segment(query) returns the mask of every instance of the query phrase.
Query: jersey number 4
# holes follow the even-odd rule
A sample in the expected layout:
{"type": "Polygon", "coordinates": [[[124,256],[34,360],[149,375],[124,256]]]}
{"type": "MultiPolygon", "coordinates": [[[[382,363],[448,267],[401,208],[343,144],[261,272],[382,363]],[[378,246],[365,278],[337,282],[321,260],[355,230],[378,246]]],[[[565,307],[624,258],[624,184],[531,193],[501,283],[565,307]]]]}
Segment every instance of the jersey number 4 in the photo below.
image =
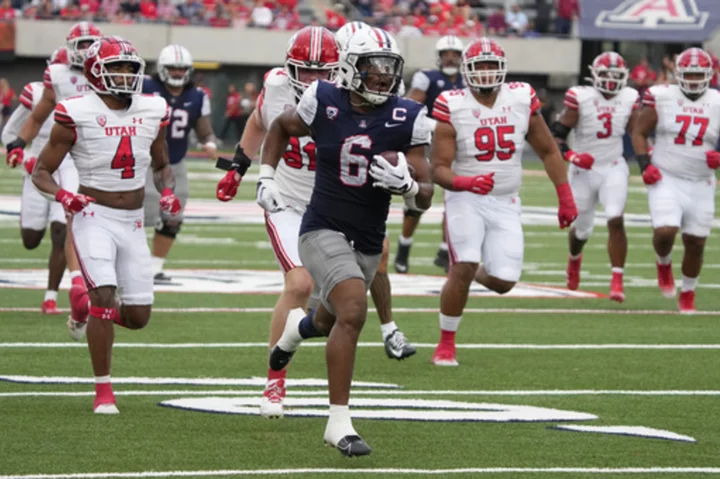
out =
{"type": "Polygon", "coordinates": [[[676,123],[682,123],[681,129],[678,135],[675,139],[674,143],[680,145],[685,145],[687,141],[686,136],[690,128],[691,124],[699,125],[698,132],[692,142],[692,146],[702,146],[703,144],[704,136],[707,130],[709,123],[709,119],[704,117],[692,117],[688,115],[677,115],[676,119],[676,123]]]}
{"type": "Polygon", "coordinates": [[[506,135],[511,135],[515,133],[515,127],[512,125],[499,126],[495,129],[488,127],[483,127],[476,130],[474,136],[476,148],[481,152],[475,156],[478,161],[492,161],[496,156],[498,160],[505,161],[512,158],[516,150],[516,146],[513,140],[506,138],[506,135]]]}
{"type": "Polygon", "coordinates": [[[121,179],[131,179],[135,177],[135,170],[134,172],[135,160],[132,147],[131,137],[127,136],[123,136],[121,139],[112,161],[111,166],[112,169],[121,169],[121,179]]]}

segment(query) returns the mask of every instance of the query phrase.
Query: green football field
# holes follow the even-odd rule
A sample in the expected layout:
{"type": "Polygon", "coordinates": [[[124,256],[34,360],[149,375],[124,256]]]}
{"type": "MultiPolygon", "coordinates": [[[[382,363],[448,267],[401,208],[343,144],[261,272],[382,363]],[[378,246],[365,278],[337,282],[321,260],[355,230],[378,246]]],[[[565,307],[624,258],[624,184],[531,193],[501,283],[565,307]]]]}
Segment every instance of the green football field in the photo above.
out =
{"type": "MultiPolygon", "coordinates": [[[[92,415],[93,377],[86,345],[70,341],[65,325],[66,316],[40,316],[49,238],[35,252],[22,249],[15,210],[21,182],[20,171],[4,170],[0,182],[0,477],[40,478],[167,477],[452,477],[680,477],[720,473],[720,245],[710,237],[697,296],[698,315],[679,316],[675,300],[664,299],[657,288],[645,189],[634,172],[627,209],[629,246],[625,304],[606,300],[610,275],[606,250],[606,229],[598,224],[584,254],[580,295],[564,291],[567,233],[559,230],[554,219],[555,191],[538,164],[528,162],[522,194],[525,223],[525,268],[516,293],[502,297],[475,288],[458,334],[458,368],[437,368],[428,363],[439,334],[437,310],[442,271],[432,265],[440,234],[437,214],[419,229],[411,255],[411,276],[390,278],[397,292],[393,299],[395,320],[419,353],[401,363],[386,357],[376,313],[370,311],[355,365],[354,426],[374,450],[369,457],[349,459],[322,445],[327,400],[323,341],[310,341],[299,350],[288,372],[288,414],[283,420],[265,420],[256,414],[266,374],[270,312],[282,281],[265,231],[253,203],[255,185],[251,175],[235,201],[225,206],[213,200],[218,174],[207,161],[191,160],[192,201],[187,222],[166,266],[177,283],[155,294],[155,311],[148,328],[137,332],[117,328],[112,371],[120,416],[92,415]],[[557,429],[570,426],[593,432],[557,429]]],[[[400,227],[394,214],[389,230],[394,250],[400,227]]],[[[676,279],[683,250],[678,247],[673,253],[676,279]]],[[[61,292],[58,305],[68,309],[67,293],[61,292]]]]}

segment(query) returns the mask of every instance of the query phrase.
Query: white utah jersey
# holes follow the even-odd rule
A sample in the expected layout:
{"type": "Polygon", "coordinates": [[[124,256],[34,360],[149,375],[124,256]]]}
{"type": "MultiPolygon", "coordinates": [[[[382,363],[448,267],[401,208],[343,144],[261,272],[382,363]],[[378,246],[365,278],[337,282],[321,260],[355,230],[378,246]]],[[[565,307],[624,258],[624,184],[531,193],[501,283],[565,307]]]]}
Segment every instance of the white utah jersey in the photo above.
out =
{"type": "Polygon", "coordinates": [[[451,168],[459,176],[475,176],[494,172],[494,186],[490,196],[518,195],[522,180],[522,171],[521,160],[531,115],[541,107],[533,88],[528,83],[516,82],[501,85],[495,103],[491,109],[477,102],[470,89],[445,91],[438,96],[433,108],[433,115],[437,120],[450,123],[456,131],[456,155],[451,168]]]}
{"type": "Polygon", "coordinates": [[[657,85],[647,90],[643,99],[643,104],[656,110],[657,114],[656,139],[651,162],[665,174],[692,180],[703,180],[712,177],[715,173],[706,164],[706,152],[716,148],[720,134],[720,91],[709,89],[701,97],[694,101],[688,98],[677,85],[657,85]]]}
{"type": "MultiPolygon", "coordinates": [[[[277,167],[274,178],[281,192],[289,204],[303,210],[310,201],[315,179],[315,144],[310,136],[299,138],[291,136],[287,149],[277,167]]],[[[258,112],[266,131],[269,130],[270,125],[283,111],[296,106],[296,100],[295,91],[284,68],[274,68],[266,74],[263,90],[258,100],[258,112]]]]}
{"type": "MultiPolygon", "coordinates": [[[[44,86],[42,82],[32,82],[25,85],[19,99],[22,106],[32,111],[38,104],[42,98],[44,90],[44,86]]],[[[49,116],[42,125],[36,137],[32,142],[27,154],[31,158],[37,158],[40,152],[49,139],[51,130],[54,122],[53,118],[49,116]]]]}
{"type": "Polygon", "coordinates": [[[54,116],[56,122],[74,129],[76,138],[70,152],[79,174],[79,185],[104,191],[132,191],[145,187],[147,170],[151,162],[150,149],[161,127],[169,124],[168,107],[166,101],[161,96],[145,95],[134,95],[130,107],[126,110],[110,110],[96,93],[83,96],[69,98],[58,103],[54,116]]]}
{"type": "Polygon", "coordinates": [[[83,95],[92,91],[82,71],[75,70],[64,64],[52,64],[46,68],[43,82],[45,87],[53,90],[55,94],[55,99],[56,103],[73,96],[83,95]]]}
{"type": "Polygon", "coordinates": [[[570,88],[566,93],[564,104],[569,109],[578,111],[578,120],[569,143],[573,150],[579,153],[590,153],[595,159],[592,169],[597,170],[607,169],[616,161],[622,157],[623,149],[623,139],[629,119],[633,111],[638,105],[638,92],[634,88],[626,87],[615,95],[608,98],[596,89],[590,86],[578,86],[570,88]]]}

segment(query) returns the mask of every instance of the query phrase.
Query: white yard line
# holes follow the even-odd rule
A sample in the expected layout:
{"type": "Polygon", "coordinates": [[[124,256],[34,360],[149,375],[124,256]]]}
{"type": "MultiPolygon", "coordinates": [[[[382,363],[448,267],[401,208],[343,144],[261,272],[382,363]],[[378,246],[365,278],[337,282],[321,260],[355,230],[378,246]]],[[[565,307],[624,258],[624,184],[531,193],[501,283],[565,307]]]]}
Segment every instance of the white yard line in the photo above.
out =
{"type": "MultiPolygon", "coordinates": [[[[481,350],[720,350],[720,344],[628,344],[618,343],[596,344],[513,344],[491,343],[463,343],[455,345],[457,349],[481,350]]],[[[249,342],[223,343],[219,342],[195,343],[148,343],[121,342],[113,344],[113,348],[166,349],[230,349],[253,348],[267,348],[267,342],[249,342]]],[[[86,349],[88,345],[78,342],[1,342],[0,349],[17,348],[59,349],[78,348],[86,349]]],[[[357,347],[366,348],[384,348],[384,342],[359,342],[357,347]]],[[[303,342],[301,347],[310,348],[324,348],[326,343],[322,341],[303,342]]],[[[425,349],[433,349],[438,345],[434,343],[412,343],[416,348],[425,349]]]]}
{"type": "Polygon", "coordinates": [[[1,475],[0,479],[92,479],[115,478],[161,478],[184,477],[264,476],[297,475],[319,474],[336,476],[343,475],[451,475],[496,474],[681,474],[720,474],[720,468],[716,467],[636,467],[614,468],[568,467],[529,468],[511,467],[496,467],[492,468],[421,469],[413,468],[307,468],[285,469],[253,469],[178,471],[107,472],[97,473],[47,474],[15,475],[1,475]]]}

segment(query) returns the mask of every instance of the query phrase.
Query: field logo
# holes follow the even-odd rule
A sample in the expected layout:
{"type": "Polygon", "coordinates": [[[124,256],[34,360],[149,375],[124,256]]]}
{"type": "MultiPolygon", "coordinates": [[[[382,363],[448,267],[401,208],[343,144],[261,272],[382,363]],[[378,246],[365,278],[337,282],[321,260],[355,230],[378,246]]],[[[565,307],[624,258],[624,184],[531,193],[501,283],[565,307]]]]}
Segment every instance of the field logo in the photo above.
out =
{"type": "Polygon", "coordinates": [[[617,28],[650,29],[654,30],[661,29],[669,30],[676,29],[696,29],[700,30],[704,28],[709,16],[709,12],[700,12],[694,0],[626,0],[613,10],[604,10],[596,17],[595,26],[599,28],[617,28]]]}

